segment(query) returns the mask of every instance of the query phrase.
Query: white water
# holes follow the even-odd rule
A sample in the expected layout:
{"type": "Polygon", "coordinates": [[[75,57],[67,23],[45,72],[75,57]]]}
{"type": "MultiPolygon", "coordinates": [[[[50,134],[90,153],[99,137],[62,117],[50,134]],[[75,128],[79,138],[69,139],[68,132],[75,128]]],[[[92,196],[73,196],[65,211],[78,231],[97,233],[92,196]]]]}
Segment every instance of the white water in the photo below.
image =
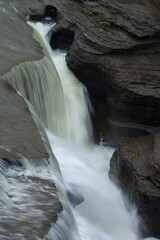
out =
{"type": "Polygon", "coordinates": [[[84,93],[82,85],[78,83],[72,72],[67,69],[65,61],[65,54],[58,52],[52,52],[49,45],[48,46],[46,35],[50,27],[39,23],[33,25],[39,31],[47,46],[60,77],[64,92],[66,101],[66,106],[68,117],[68,121],[63,123],[69,131],[68,138],[69,142],[58,138],[52,133],[48,131],[48,136],[54,153],[59,163],[65,182],[65,187],[78,197],[81,196],[85,199],[80,205],[72,209],[73,214],[77,224],[78,230],[81,240],[95,240],[99,239],[104,240],[135,240],[139,239],[138,220],[135,210],[125,204],[121,193],[113,183],[109,180],[107,172],[109,165],[109,160],[113,152],[112,149],[94,145],[89,141],[91,133],[90,120],[87,108],[87,102],[84,93]],[[86,148],[79,149],[79,146],[84,146],[85,142],[86,148]]]}
{"type": "Polygon", "coordinates": [[[138,239],[136,235],[137,231],[137,227],[135,222],[137,222],[135,211],[133,210],[129,212],[126,208],[120,192],[110,181],[107,175],[108,164],[113,150],[105,147],[93,146],[91,149],[78,151],[73,145],[67,145],[67,143],[55,137],[49,132],[49,138],[54,152],[58,160],[66,184],[66,188],[74,193],[75,189],[83,196],[84,200],[81,204],[74,209],[72,209],[78,228],[82,240],[95,240],[99,239],[106,240],[125,240],[123,239],[133,240],[138,239]]]}
{"type": "MultiPolygon", "coordinates": [[[[65,119],[63,119],[63,124],[61,118],[64,117],[64,114],[59,114],[59,111],[56,112],[58,116],[56,116],[59,121],[56,127],[61,129],[61,133],[58,134],[72,143],[73,141],[76,145],[85,147],[86,145],[88,146],[92,141],[92,127],[90,117],[88,110],[88,106],[90,108],[90,104],[86,89],[76,78],[72,72],[68,68],[66,64],[65,57],[66,53],[59,51],[55,51],[53,52],[46,38],[49,31],[55,24],[49,25],[44,25],[41,23],[34,23],[30,22],[29,24],[37,30],[40,34],[44,42],[48,52],[58,72],[61,82],[63,90],[65,105],[65,109],[61,112],[65,111],[65,119]]],[[[55,128],[54,133],[58,132],[55,128]]],[[[61,106],[57,106],[58,110],[61,106]]]]}

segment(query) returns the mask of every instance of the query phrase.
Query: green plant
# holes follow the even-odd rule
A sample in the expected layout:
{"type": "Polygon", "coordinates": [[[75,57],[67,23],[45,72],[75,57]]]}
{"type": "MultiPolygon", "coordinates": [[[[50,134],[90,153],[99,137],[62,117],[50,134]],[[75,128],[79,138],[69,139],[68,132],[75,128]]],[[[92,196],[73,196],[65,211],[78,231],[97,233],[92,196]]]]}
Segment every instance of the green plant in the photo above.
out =
{"type": "Polygon", "coordinates": [[[90,16],[93,15],[93,12],[88,9],[89,8],[83,7],[82,6],[82,11],[86,14],[90,16]]]}
{"type": "Polygon", "coordinates": [[[97,23],[102,26],[109,27],[111,27],[111,23],[107,21],[103,21],[101,20],[97,17],[95,18],[97,23]]]}

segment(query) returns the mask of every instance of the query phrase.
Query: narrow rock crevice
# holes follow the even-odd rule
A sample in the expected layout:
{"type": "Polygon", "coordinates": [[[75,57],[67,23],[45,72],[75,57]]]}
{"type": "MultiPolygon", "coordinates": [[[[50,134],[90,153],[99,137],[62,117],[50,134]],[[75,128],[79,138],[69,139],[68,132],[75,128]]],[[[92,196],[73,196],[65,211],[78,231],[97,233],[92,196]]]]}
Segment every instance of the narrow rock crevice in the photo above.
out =
{"type": "Polygon", "coordinates": [[[60,29],[55,32],[53,33],[52,34],[50,41],[50,44],[53,50],[59,49],[67,51],[69,51],[70,48],[72,44],[74,39],[74,35],[75,35],[73,31],[66,29],[60,29]]]}

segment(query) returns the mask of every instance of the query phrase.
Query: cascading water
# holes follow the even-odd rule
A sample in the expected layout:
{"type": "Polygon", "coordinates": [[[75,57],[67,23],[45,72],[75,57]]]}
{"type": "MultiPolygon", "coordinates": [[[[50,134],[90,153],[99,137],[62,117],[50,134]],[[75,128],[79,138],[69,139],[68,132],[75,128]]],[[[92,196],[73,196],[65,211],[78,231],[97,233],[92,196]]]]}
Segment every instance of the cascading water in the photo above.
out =
{"type": "Polygon", "coordinates": [[[46,45],[59,74],[63,88],[65,100],[65,106],[67,113],[67,121],[63,123],[68,131],[68,136],[69,143],[53,135],[54,133],[48,132],[48,136],[53,150],[58,160],[65,181],[66,187],[82,201],[80,205],[72,209],[77,225],[79,234],[81,239],[94,240],[100,239],[105,240],[122,240],[126,239],[131,240],[136,240],[140,238],[138,228],[138,219],[135,210],[130,207],[126,208],[126,205],[120,191],[114,185],[109,179],[107,175],[107,168],[106,159],[108,159],[108,166],[109,164],[109,160],[113,151],[112,149],[101,146],[94,146],[90,140],[91,138],[91,127],[89,115],[86,102],[87,103],[84,92],[82,86],[68,69],[67,69],[65,61],[65,54],[57,51],[57,52],[52,53],[49,45],[45,38],[49,27],[44,25],[41,23],[31,24],[38,30],[46,44],[46,45]],[[87,144],[88,148],[79,150],[79,146],[84,146],[83,143],[87,144]],[[77,148],[74,143],[76,143],[78,146],[77,148]]]}
{"type": "Polygon", "coordinates": [[[87,106],[89,102],[87,94],[85,94],[83,85],[79,83],[71,71],[67,68],[65,60],[65,53],[58,51],[52,52],[47,41],[47,32],[49,27],[41,23],[31,25],[39,31],[47,46],[60,77],[64,92],[65,98],[65,105],[67,112],[67,121],[65,124],[68,131],[68,140],[72,143],[69,143],[53,135],[55,133],[48,132],[48,135],[53,151],[57,158],[65,181],[66,188],[70,190],[82,203],[78,206],[72,209],[73,214],[77,224],[78,230],[81,240],[95,240],[99,239],[104,240],[122,240],[126,239],[131,240],[135,240],[140,239],[138,227],[139,222],[135,210],[126,204],[120,191],[117,188],[108,178],[107,174],[109,167],[109,160],[113,152],[113,149],[102,146],[96,146],[92,144],[92,132],[89,114],[87,106]],[[84,143],[87,148],[84,148],[84,143]],[[82,146],[81,150],[78,148],[82,146]]]}
{"type": "MultiPolygon", "coordinates": [[[[65,240],[95,240],[99,239],[104,240],[136,240],[140,239],[138,228],[138,219],[135,210],[130,207],[125,202],[121,193],[113,183],[109,179],[107,174],[109,166],[109,160],[114,150],[103,146],[97,146],[92,143],[92,131],[88,107],[89,103],[85,89],[68,69],[65,62],[65,54],[61,52],[52,52],[47,41],[46,35],[52,26],[37,23],[31,25],[39,31],[41,37],[35,32],[35,37],[42,45],[45,56],[43,59],[36,62],[26,62],[12,68],[11,72],[4,75],[3,79],[9,81],[24,97],[30,101],[39,117],[47,129],[47,134],[54,153],[57,158],[64,179],[64,183],[61,177],[55,160],[51,153],[49,163],[36,164],[31,161],[24,159],[23,162],[24,169],[19,172],[19,166],[14,167],[7,171],[8,180],[2,179],[3,185],[0,185],[0,190],[3,194],[2,198],[10,200],[10,209],[3,209],[1,221],[0,237],[4,239],[13,239],[19,240],[26,239],[25,235],[26,231],[30,231],[29,219],[35,215],[34,223],[36,223],[32,229],[31,234],[27,239],[42,239],[41,232],[36,237],[37,231],[34,230],[40,228],[42,223],[48,224],[48,220],[46,220],[46,212],[49,213],[45,208],[43,204],[44,191],[48,197],[44,202],[49,202],[48,209],[52,210],[52,199],[55,194],[52,190],[54,181],[60,193],[59,197],[63,206],[63,212],[59,215],[57,223],[53,225],[47,235],[44,239],[65,240]],[[27,222],[27,227],[20,229],[18,233],[13,232],[16,227],[13,223],[18,217],[20,212],[22,213],[20,223],[27,222]],[[72,195],[72,200],[78,199],[80,204],[74,208],[65,198],[66,188],[72,195]],[[38,199],[36,194],[30,200],[30,204],[23,202],[23,196],[29,196],[29,192],[34,193],[38,193],[38,199]],[[26,183],[24,189],[24,184],[20,184],[18,180],[15,176],[20,176],[26,183]],[[6,225],[1,223],[5,219],[14,229],[9,229],[6,225]],[[6,189],[9,188],[12,196],[8,196],[6,189]],[[3,229],[8,229],[11,234],[5,238],[7,231],[3,229]],[[13,213],[13,219],[8,218],[13,213]],[[75,218],[78,232],[74,223],[75,218]],[[36,210],[38,205],[41,211],[36,210]],[[19,203],[17,209],[16,201],[19,203]]],[[[6,167],[2,160],[1,166],[2,172],[6,167]]]]}
{"type": "Polygon", "coordinates": [[[66,112],[63,91],[60,80],[54,65],[46,48],[40,35],[35,31],[34,35],[36,39],[40,42],[43,47],[43,51],[45,55],[45,57],[39,61],[29,62],[22,63],[12,68],[11,71],[2,76],[3,79],[11,83],[22,95],[25,98],[33,105],[38,116],[45,126],[52,131],[54,131],[56,135],[58,135],[61,137],[65,137],[67,134],[66,130],[63,126],[63,122],[66,117],[66,112]],[[47,78],[50,81],[46,81],[47,78]]]}
{"type": "MultiPolygon", "coordinates": [[[[34,27],[40,34],[44,42],[48,52],[58,72],[60,79],[58,79],[61,84],[63,89],[56,89],[56,95],[52,92],[52,96],[58,100],[59,104],[63,105],[59,107],[56,103],[54,109],[54,114],[51,119],[47,114],[48,121],[55,121],[53,118],[57,119],[56,120],[56,125],[52,129],[49,125],[48,129],[54,133],[62,138],[64,138],[68,141],[73,142],[79,146],[88,146],[92,141],[92,129],[91,124],[90,115],[88,111],[88,105],[90,108],[90,102],[86,100],[88,100],[87,92],[84,86],[78,81],[74,75],[68,68],[65,61],[65,57],[66,53],[59,51],[53,52],[49,44],[46,40],[46,36],[49,31],[55,24],[49,25],[43,25],[42,23],[38,23],[34,24],[30,22],[30,25],[34,27]],[[59,129],[58,135],[57,133],[57,129],[59,129]],[[62,101],[61,100],[62,94],[63,96],[62,101]],[[76,133],[79,128],[78,134],[76,133]],[[61,95],[59,96],[60,91],[61,95]],[[63,115],[65,112],[65,116],[63,115]]],[[[52,103],[55,101],[52,97],[51,102],[52,103]]]]}

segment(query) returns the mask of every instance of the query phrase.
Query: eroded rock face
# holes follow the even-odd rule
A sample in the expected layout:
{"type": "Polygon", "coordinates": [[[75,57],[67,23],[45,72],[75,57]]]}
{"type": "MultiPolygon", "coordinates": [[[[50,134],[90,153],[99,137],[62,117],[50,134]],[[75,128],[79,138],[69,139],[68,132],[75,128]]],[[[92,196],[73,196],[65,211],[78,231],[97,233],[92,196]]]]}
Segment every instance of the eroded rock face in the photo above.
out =
{"type": "Polygon", "coordinates": [[[27,104],[21,96],[17,94],[16,90],[8,83],[0,79],[0,139],[0,158],[13,159],[18,159],[22,156],[29,159],[48,159],[48,154],[45,148],[40,135],[33,119],[30,112],[27,104]]]}
{"type": "Polygon", "coordinates": [[[54,34],[53,33],[50,40],[50,44],[53,50],[59,49],[68,51],[70,48],[73,42],[74,38],[74,32],[70,31],[66,29],[61,29],[58,31],[54,34]]]}
{"type": "Polygon", "coordinates": [[[110,175],[113,180],[120,186],[127,196],[131,202],[136,204],[139,214],[142,218],[146,227],[142,229],[146,236],[152,236],[160,238],[160,179],[160,128],[157,128],[149,135],[145,137],[129,138],[125,138],[121,142],[119,146],[118,150],[115,151],[111,160],[110,171],[110,175]]]}
{"type": "Polygon", "coordinates": [[[95,111],[94,124],[96,132],[96,138],[99,138],[101,134],[105,139],[117,142],[121,136],[131,136],[142,135],[151,132],[152,128],[160,124],[160,110],[159,106],[160,102],[160,65],[159,61],[160,43],[159,39],[160,27],[160,10],[155,1],[145,0],[137,1],[123,0],[110,1],[112,0],[96,1],[53,0],[55,1],[43,0],[44,6],[51,5],[57,8],[57,24],[52,31],[53,35],[64,28],[75,33],[73,42],[66,58],[69,67],[83,83],[87,86],[95,111]]]}

